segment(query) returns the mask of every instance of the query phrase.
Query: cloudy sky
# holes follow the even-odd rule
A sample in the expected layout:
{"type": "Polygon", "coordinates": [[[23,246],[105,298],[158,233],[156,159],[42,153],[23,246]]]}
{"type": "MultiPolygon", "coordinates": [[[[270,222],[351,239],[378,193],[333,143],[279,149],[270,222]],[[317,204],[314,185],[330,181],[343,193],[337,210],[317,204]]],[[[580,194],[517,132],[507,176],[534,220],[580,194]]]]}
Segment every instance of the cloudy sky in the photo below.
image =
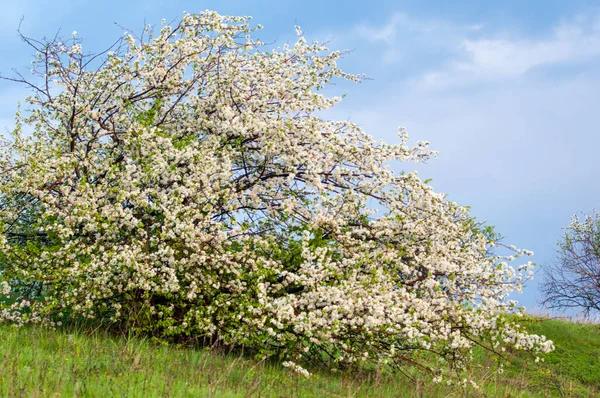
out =
{"type": "MultiPolygon", "coordinates": [[[[75,29],[89,51],[103,50],[124,32],[120,26],[137,29],[144,24],[177,18],[183,11],[194,12],[209,8],[224,14],[249,15],[265,27],[259,38],[277,46],[294,39],[294,24],[301,25],[309,40],[328,41],[331,48],[351,51],[341,62],[348,72],[367,74],[371,79],[358,85],[341,84],[330,91],[347,95],[346,100],[328,116],[352,120],[377,137],[394,142],[398,125],[406,127],[414,140],[427,140],[441,154],[426,165],[399,165],[408,172],[417,169],[423,178],[433,178],[432,185],[452,200],[471,206],[474,214],[496,227],[507,243],[535,251],[534,261],[543,266],[554,259],[556,243],[572,214],[599,207],[600,143],[600,9],[591,1],[506,1],[498,2],[464,1],[382,1],[271,1],[267,0],[175,1],[141,1],[3,0],[0,22],[0,72],[8,75],[13,67],[26,72],[32,52],[20,42],[16,30],[22,17],[22,32],[33,37],[54,36],[59,29],[66,37],[75,29]]],[[[0,129],[10,128],[17,101],[28,93],[21,87],[0,82],[0,129]]],[[[517,299],[529,309],[537,309],[540,298],[536,278],[517,299]]]]}

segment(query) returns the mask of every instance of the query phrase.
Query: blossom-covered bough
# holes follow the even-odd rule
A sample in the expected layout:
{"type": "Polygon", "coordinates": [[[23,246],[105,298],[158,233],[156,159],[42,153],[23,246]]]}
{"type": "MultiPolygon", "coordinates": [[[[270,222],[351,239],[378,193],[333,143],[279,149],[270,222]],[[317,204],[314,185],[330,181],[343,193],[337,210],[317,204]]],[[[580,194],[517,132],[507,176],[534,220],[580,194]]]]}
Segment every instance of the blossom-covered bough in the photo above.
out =
{"type": "Polygon", "coordinates": [[[4,298],[0,304],[0,320],[20,323],[39,322],[53,325],[75,317],[107,319],[126,328],[165,338],[189,335],[255,348],[261,356],[280,355],[286,365],[304,373],[306,365],[321,361],[341,367],[364,363],[394,366],[419,363],[419,353],[426,351],[442,357],[438,368],[420,364],[439,379],[442,370],[461,364],[476,343],[498,351],[507,346],[544,353],[553,347],[543,336],[527,334],[503,314],[516,306],[506,295],[520,288],[525,277],[508,265],[505,257],[493,254],[494,234],[473,219],[467,209],[445,199],[413,173],[393,173],[389,161],[423,161],[434,154],[425,142],[409,148],[405,131],[399,130],[400,142],[392,145],[376,141],[351,122],[327,120],[317,115],[341,100],[323,95],[321,90],[333,79],[361,80],[335,66],[340,54],[306,41],[299,30],[297,43],[270,50],[255,38],[247,17],[226,17],[210,11],[185,15],[175,27],[164,24],[155,35],[147,26],[140,37],[129,32],[108,51],[97,55],[83,54],[80,39],[38,41],[23,37],[36,50],[32,79],[12,78],[32,87],[26,114],[17,113],[16,129],[2,142],[0,196],[0,277],[4,298]],[[33,133],[22,132],[27,124],[33,133]]]}

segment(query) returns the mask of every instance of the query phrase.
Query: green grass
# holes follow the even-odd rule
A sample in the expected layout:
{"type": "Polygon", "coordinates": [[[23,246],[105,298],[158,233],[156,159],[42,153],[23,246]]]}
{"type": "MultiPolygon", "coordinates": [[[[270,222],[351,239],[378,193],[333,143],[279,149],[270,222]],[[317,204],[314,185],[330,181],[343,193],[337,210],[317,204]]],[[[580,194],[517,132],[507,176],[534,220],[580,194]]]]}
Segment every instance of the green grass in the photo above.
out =
{"type": "Polygon", "coordinates": [[[0,327],[0,397],[234,397],[257,396],[266,397],[460,397],[468,397],[600,396],[600,329],[598,325],[580,324],[554,320],[528,320],[528,330],[546,335],[555,341],[557,351],[546,356],[544,364],[535,364],[530,356],[514,353],[506,353],[514,364],[506,366],[504,373],[498,374],[497,358],[484,351],[475,351],[475,360],[470,370],[471,376],[481,385],[478,390],[431,384],[425,375],[417,374],[413,380],[403,376],[365,372],[357,374],[334,374],[322,371],[307,379],[292,375],[278,365],[256,361],[243,355],[205,349],[197,349],[153,344],[145,339],[112,335],[88,328],[68,328],[64,330],[53,330],[40,327],[17,328],[4,325],[0,327]]]}

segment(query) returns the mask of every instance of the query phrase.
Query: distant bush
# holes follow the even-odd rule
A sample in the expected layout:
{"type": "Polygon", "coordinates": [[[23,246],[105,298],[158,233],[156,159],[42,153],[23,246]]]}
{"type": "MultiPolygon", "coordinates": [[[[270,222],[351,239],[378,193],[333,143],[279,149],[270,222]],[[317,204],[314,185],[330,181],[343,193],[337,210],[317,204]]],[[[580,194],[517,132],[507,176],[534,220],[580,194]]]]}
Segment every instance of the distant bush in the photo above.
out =
{"type": "Polygon", "coordinates": [[[545,268],[545,280],[542,286],[544,297],[544,303],[548,308],[559,309],[579,309],[587,316],[592,315],[600,315],[600,214],[595,212],[582,218],[574,216],[565,230],[564,236],[558,244],[558,260],[545,268]]]}

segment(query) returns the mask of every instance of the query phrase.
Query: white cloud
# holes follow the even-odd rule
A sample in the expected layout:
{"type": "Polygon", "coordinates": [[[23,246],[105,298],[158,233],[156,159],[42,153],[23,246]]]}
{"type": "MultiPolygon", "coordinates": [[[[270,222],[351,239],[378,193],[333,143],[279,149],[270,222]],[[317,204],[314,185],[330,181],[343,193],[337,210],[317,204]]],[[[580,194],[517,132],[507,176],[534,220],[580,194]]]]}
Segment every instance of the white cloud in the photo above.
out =
{"type": "Polygon", "coordinates": [[[422,50],[448,48],[448,44],[452,43],[467,34],[481,30],[484,25],[461,25],[439,19],[424,19],[415,17],[402,12],[396,12],[383,24],[377,25],[361,23],[352,30],[351,35],[366,40],[371,43],[384,45],[382,60],[387,66],[403,60],[416,50],[422,50]]]}
{"type": "Polygon", "coordinates": [[[593,16],[585,17],[580,16],[564,22],[553,29],[552,34],[546,37],[538,38],[508,37],[485,37],[463,39],[456,46],[459,50],[454,58],[436,70],[425,73],[417,82],[430,87],[447,87],[451,85],[469,83],[482,80],[495,80],[519,77],[539,67],[555,65],[575,64],[588,61],[600,57],[600,20],[595,13],[593,16]]]}
{"type": "Polygon", "coordinates": [[[420,58],[437,58],[438,66],[427,65],[428,71],[417,76],[406,76],[407,80],[432,88],[445,88],[459,84],[469,84],[483,80],[493,80],[518,77],[538,67],[585,62],[596,57],[600,57],[600,14],[596,12],[581,15],[565,20],[559,24],[546,36],[533,38],[519,35],[513,31],[494,31],[482,23],[470,24],[461,24],[446,20],[420,18],[397,11],[383,24],[359,24],[351,32],[353,37],[381,48],[380,54],[382,63],[387,66],[397,65],[402,66],[408,62],[416,63],[420,58]]]}

